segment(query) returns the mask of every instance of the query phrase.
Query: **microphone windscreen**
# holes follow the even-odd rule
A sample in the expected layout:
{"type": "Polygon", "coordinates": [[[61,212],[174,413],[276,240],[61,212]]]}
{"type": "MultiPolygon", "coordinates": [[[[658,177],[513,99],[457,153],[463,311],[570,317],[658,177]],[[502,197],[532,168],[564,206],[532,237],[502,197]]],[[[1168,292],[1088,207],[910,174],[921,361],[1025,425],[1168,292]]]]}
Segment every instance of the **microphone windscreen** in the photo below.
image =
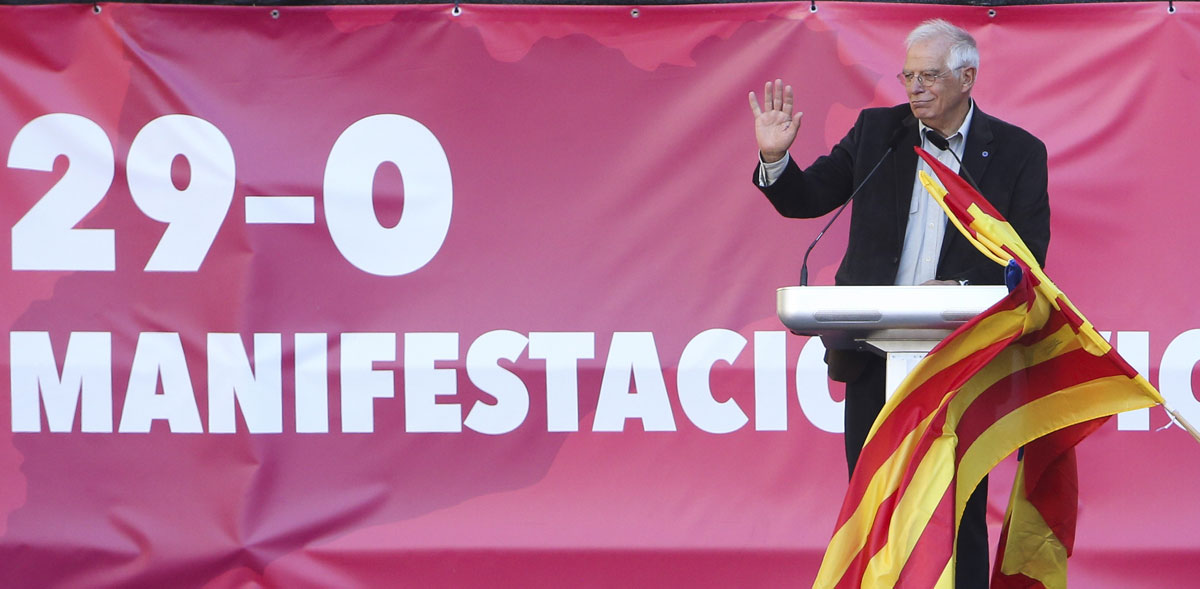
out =
{"type": "Polygon", "coordinates": [[[944,151],[949,149],[949,140],[943,137],[932,129],[926,129],[925,135],[929,142],[940,150],[944,151]]]}

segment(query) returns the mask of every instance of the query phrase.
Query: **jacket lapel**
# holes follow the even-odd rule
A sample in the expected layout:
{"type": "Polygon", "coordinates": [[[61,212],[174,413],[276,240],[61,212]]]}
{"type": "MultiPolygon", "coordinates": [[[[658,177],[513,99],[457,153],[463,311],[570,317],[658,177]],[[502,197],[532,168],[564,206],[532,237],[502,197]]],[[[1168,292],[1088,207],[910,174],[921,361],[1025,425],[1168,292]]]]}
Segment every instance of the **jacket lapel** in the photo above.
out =
{"type": "Polygon", "coordinates": [[[976,107],[968,135],[963,156],[963,165],[971,174],[975,181],[982,185],[986,171],[991,159],[989,149],[993,139],[993,134],[990,127],[989,118],[976,107]]]}
{"type": "MultiPolygon", "coordinates": [[[[981,112],[976,104],[962,158],[962,166],[970,172],[971,176],[980,186],[980,190],[983,189],[987,167],[991,160],[990,145],[993,139],[993,135],[989,121],[990,117],[981,112]]],[[[945,259],[951,244],[958,240],[964,239],[949,221],[940,254],[940,259],[945,259]]],[[[960,176],[966,176],[961,171],[960,176]]]]}
{"type": "Polygon", "coordinates": [[[899,241],[896,245],[896,252],[902,251],[911,203],[914,183],[916,178],[917,156],[914,148],[920,144],[917,120],[910,114],[901,120],[901,124],[906,128],[906,132],[896,149],[893,158],[896,172],[892,175],[895,183],[894,188],[896,207],[895,218],[897,225],[897,233],[899,241]]]}

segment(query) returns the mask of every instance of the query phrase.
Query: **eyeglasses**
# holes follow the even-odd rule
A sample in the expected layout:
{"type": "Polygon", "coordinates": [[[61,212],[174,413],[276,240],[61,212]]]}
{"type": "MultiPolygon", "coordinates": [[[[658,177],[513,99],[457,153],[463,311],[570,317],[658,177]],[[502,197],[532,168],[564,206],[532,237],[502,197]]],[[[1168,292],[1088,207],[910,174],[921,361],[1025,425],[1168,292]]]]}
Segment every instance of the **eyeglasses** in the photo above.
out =
{"type": "Polygon", "coordinates": [[[915,78],[921,87],[927,87],[931,86],[941,79],[949,76],[953,72],[964,68],[960,67],[950,69],[940,73],[934,72],[925,72],[919,73],[905,72],[896,75],[898,82],[908,87],[915,78]]]}

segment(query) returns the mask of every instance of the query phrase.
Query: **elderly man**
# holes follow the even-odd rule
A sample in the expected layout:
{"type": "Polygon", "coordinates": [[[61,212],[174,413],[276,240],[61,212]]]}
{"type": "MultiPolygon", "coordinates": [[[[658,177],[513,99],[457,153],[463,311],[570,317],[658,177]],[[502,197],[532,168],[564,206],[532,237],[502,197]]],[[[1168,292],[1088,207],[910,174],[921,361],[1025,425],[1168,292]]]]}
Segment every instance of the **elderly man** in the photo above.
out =
{"type": "MultiPolygon", "coordinates": [[[[749,95],[760,156],[753,180],[782,216],[811,219],[829,213],[847,201],[854,190],[862,184],[852,209],[847,249],[835,278],[837,285],[911,285],[937,283],[1003,284],[1003,268],[983,256],[952,228],[947,232],[945,215],[920,184],[916,171],[929,168],[912,150],[918,144],[956,171],[960,165],[951,155],[932,146],[926,136],[927,129],[946,139],[984,195],[1018,232],[1043,265],[1049,239],[1046,148],[1042,142],[1024,130],[982,112],[970,97],[980,63],[974,39],[965,31],[941,19],[924,22],[908,35],[904,67],[897,77],[907,92],[907,104],[862,110],[852,130],[827,154],[802,171],[787,153],[801,125],[802,112],[793,113],[793,90],[779,81],[766,82],[762,106],[753,92],[749,95]],[[866,178],[878,163],[874,176],[866,178]]],[[[884,403],[885,366],[882,358],[865,352],[831,351],[825,355],[831,379],[846,383],[845,440],[847,460],[851,473],[870,428],[884,403]]],[[[988,554],[986,520],[986,478],[970,499],[959,534],[956,587],[988,587],[988,554]]]]}

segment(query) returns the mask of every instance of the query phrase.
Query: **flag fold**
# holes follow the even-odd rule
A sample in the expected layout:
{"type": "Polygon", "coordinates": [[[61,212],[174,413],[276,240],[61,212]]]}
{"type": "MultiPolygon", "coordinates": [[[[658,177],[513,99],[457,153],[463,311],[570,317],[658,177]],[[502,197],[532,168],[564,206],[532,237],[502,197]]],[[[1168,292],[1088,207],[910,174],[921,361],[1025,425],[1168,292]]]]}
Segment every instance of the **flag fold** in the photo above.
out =
{"type": "Polygon", "coordinates": [[[955,537],[967,499],[984,476],[1003,459],[1024,446],[991,581],[994,588],[1039,587],[1066,588],[1066,560],[1072,551],[1077,503],[1074,446],[1113,414],[1163,403],[1161,395],[1121,358],[1048,277],[1008,222],[959,176],[918,147],[916,151],[932,167],[941,183],[921,172],[922,184],[944,209],[954,226],[988,257],[1006,268],[1010,294],[944,339],[910,373],[880,413],[864,445],[814,587],[929,588],[953,587],[955,537]]]}

